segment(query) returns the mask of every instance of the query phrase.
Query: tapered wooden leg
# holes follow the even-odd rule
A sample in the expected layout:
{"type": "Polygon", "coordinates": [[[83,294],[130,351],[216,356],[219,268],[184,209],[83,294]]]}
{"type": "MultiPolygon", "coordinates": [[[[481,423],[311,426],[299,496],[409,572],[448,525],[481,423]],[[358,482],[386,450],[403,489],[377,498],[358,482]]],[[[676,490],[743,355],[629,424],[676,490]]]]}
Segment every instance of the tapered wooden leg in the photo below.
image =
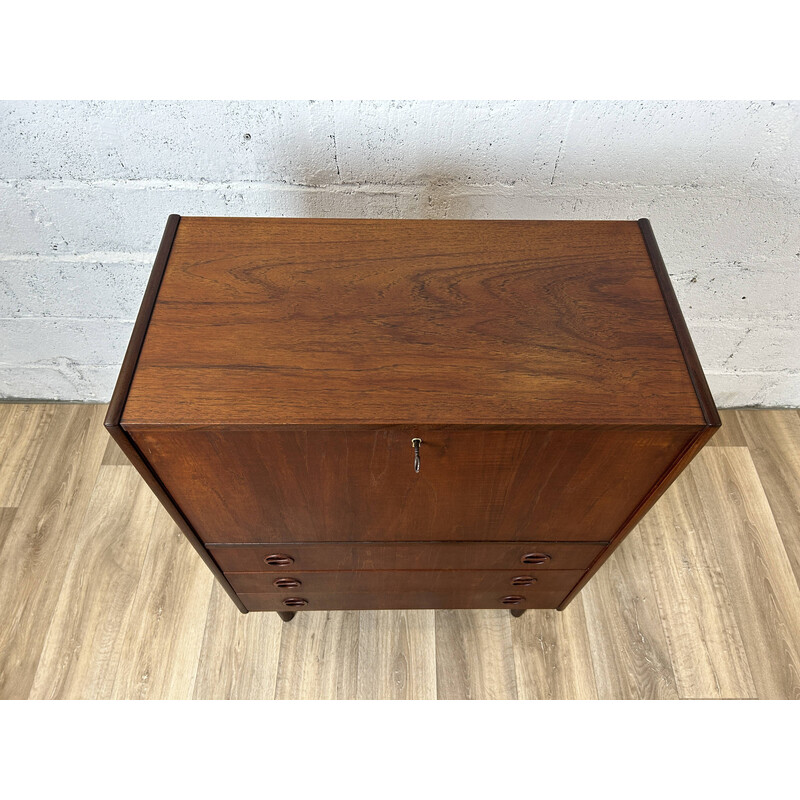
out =
{"type": "Polygon", "coordinates": [[[513,617],[520,617],[525,613],[526,609],[511,609],[510,612],[513,617]]]}
{"type": "Polygon", "coordinates": [[[277,612],[280,618],[285,622],[287,622],[293,619],[296,613],[297,612],[277,612]]]}

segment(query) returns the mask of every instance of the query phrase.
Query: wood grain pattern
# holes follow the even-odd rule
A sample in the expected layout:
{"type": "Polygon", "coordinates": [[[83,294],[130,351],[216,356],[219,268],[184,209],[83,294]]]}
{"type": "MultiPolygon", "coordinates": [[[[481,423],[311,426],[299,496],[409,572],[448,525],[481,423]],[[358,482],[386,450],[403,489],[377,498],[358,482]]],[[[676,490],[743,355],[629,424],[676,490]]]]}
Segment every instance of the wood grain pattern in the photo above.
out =
{"type": "Polygon", "coordinates": [[[509,542],[441,542],[437,543],[371,542],[354,544],[345,542],[317,544],[279,543],[269,545],[211,546],[211,553],[226,572],[268,572],[274,570],[264,562],[271,554],[288,556],[293,562],[280,570],[288,574],[296,571],[331,570],[464,570],[475,569],[484,570],[524,568],[538,570],[557,569],[564,570],[585,569],[602,550],[604,545],[597,543],[509,542]],[[550,557],[544,564],[524,564],[524,557],[531,553],[540,553],[550,557]]]}
{"type": "Polygon", "coordinates": [[[699,525],[707,499],[700,492],[691,472],[680,477],[669,493],[638,526],[637,547],[644,552],[649,566],[680,698],[750,698],[756,696],[749,665],[733,613],[734,606],[711,537],[706,535],[707,525],[699,525]]]}
{"type": "Polygon", "coordinates": [[[180,216],[172,214],[168,217],[162,237],[135,322],[129,344],[124,356],[120,371],[108,408],[104,424],[113,435],[119,429],[123,410],[127,402],[133,377],[141,355],[141,349],[152,319],[152,312],[158,296],[180,221],[180,216]]]}
{"type": "Polygon", "coordinates": [[[363,431],[229,431],[135,430],[131,436],[201,538],[207,542],[401,541],[496,540],[609,541],[698,430],[695,426],[668,429],[489,431],[484,430],[382,429],[363,431]],[[411,440],[416,435],[422,437],[420,474],[414,473],[411,440]]]}
{"type": "Polygon", "coordinates": [[[736,409],[720,409],[719,413],[722,425],[710,441],[708,446],[747,446],[747,441],[739,421],[736,409]]]}
{"type": "Polygon", "coordinates": [[[15,507],[19,505],[24,490],[30,477],[37,456],[45,440],[45,433],[56,409],[54,404],[8,404],[0,403],[0,507],[15,507]]]}
{"type": "Polygon", "coordinates": [[[592,661],[592,656],[582,598],[578,598],[566,611],[544,610],[530,610],[520,618],[511,620],[511,627],[518,697],[525,700],[570,698],[583,700],[598,699],[597,689],[592,661]]]}
{"type": "Polygon", "coordinates": [[[12,523],[16,513],[16,508],[10,507],[0,508],[0,542],[5,542],[10,532],[12,523]]]}
{"type": "Polygon", "coordinates": [[[51,420],[32,467],[9,531],[3,540],[0,552],[0,607],[3,611],[0,627],[0,696],[7,698],[24,698],[28,696],[68,564],[76,544],[76,535],[88,504],[102,457],[105,442],[96,435],[104,409],[97,406],[61,406],[51,420]]]}
{"type": "Polygon", "coordinates": [[[110,466],[114,465],[119,466],[129,466],[131,463],[114,439],[109,439],[106,448],[103,459],[103,465],[110,466]]]}
{"type": "Polygon", "coordinates": [[[305,611],[326,610],[445,609],[501,609],[513,607],[517,609],[538,608],[556,608],[569,590],[570,586],[554,587],[545,587],[539,588],[507,590],[472,589],[460,591],[453,589],[402,589],[395,591],[358,592],[354,591],[305,592],[301,589],[287,591],[281,594],[240,592],[239,596],[250,611],[281,611],[294,610],[291,606],[302,607],[305,611]]]}
{"type": "Polygon", "coordinates": [[[624,541],[637,524],[667,490],[678,475],[689,465],[691,461],[719,428],[708,426],[697,431],[696,435],[692,438],[642,500],[632,511],[628,519],[616,534],[609,545],[597,558],[558,609],[563,611],[624,541]]]}
{"type": "Polygon", "coordinates": [[[105,424],[240,610],[273,610],[277,601],[257,586],[235,593],[219,566],[225,551],[205,545],[296,542],[591,541],[612,543],[566,593],[542,585],[515,601],[493,598],[494,592],[480,587],[453,591],[397,588],[369,600],[345,586],[313,597],[282,598],[284,605],[323,608],[439,608],[519,602],[521,607],[566,606],[720,422],[649,223],[594,221],[311,220],[301,219],[169,218],[105,424]],[[412,470],[409,441],[422,443],[412,470]]]}
{"type": "Polygon", "coordinates": [[[219,585],[215,583],[212,590],[193,693],[195,699],[257,700],[273,698],[275,694],[282,628],[282,621],[274,614],[240,614],[219,585]]]}
{"type": "Polygon", "coordinates": [[[736,599],[733,607],[757,694],[761,698],[800,699],[800,590],[748,449],[732,447],[704,451],[693,466],[691,477],[700,484],[720,487],[720,492],[703,492],[703,512],[707,521],[706,534],[713,544],[731,597],[736,599]]]}
{"type": "Polygon", "coordinates": [[[436,699],[436,669],[435,612],[431,610],[399,610],[395,611],[365,611],[359,613],[358,648],[358,677],[357,698],[365,700],[406,699],[436,699]]]}
{"type": "Polygon", "coordinates": [[[351,611],[338,612],[304,612],[283,627],[282,631],[275,699],[356,699],[358,692],[358,612],[351,611]]]}
{"type": "MultiPolygon", "coordinates": [[[[150,488],[200,557],[240,611],[246,612],[245,607],[228,583],[215,561],[198,536],[183,512],[174,501],[170,493],[129,435],[116,423],[115,399],[117,407],[120,401],[115,397],[112,401],[105,419],[104,425],[113,439],[150,488]]],[[[116,393],[121,385],[124,392],[125,383],[121,376],[116,393]]]]}
{"type": "MultiPolygon", "coordinates": [[[[132,467],[100,466],[108,438],[98,425],[103,409],[56,405],[44,438],[27,428],[36,457],[17,506],[0,507],[0,661],[4,665],[0,697],[262,697],[530,697],[577,698],[598,695],[615,698],[720,696],[716,682],[747,696],[745,664],[749,667],[754,697],[796,697],[800,597],[784,543],[767,496],[772,475],[791,476],[785,430],[798,418],[797,411],[738,411],[743,426],[765,444],[776,441],[778,467],[758,468],[749,448],[725,446],[705,448],[608,564],[613,570],[599,604],[618,603],[615,622],[600,614],[590,596],[601,577],[564,612],[530,611],[516,620],[507,612],[301,612],[288,624],[273,615],[240,615],[214,585],[207,613],[200,612],[211,585],[206,571],[163,512],[157,509],[153,527],[141,521],[152,503],[132,467]],[[169,565],[157,576],[143,570],[125,623],[122,600],[115,596],[115,575],[123,567],[123,594],[130,591],[132,559],[116,556],[123,544],[111,540],[113,518],[128,520],[124,536],[148,543],[147,554],[153,564],[169,565]],[[80,630],[82,657],[71,632],[80,630]],[[746,662],[732,647],[741,640],[746,662]],[[108,625],[100,624],[104,608],[110,610],[108,625]],[[101,486],[107,486],[105,509],[101,507],[101,486]],[[78,622],[65,619],[74,606],[78,622]],[[438,630],[431,630],[431,618],[439,616],[438,630]]],[[[798,502],[792,480],[778,479],[784,504],[798,502]]]]}
{"type": "Polygon", "coordinates": [[[47,699],[62,698],[84,699],[109,697],[113,686],[134,598],[138,589],[158,502],[131,467],[101,466],[81,526],[84,534],[77,542],[68,564],[60,595],[53,614],[30,693],[31,698],[47,699]]]}
{"type": "Polygon", "coordinates": [[[181,532],[162,508],[156,514],[137,592],[131,605],[130,622],[122,651],[112,692],[112,698],[190,699],[193,695],[199,657],[202,647],[213,578],[201,561],[196,558],[181,532]]]}
{"type": "Polygon", "coordinates": [[[773,515],[796,578],[800,584],[800,415],[771,410],[764,410],[757,414],[737,412],[736,417],[759,475],[773,515]]]}
{"type": "MultiPolygon", "coordinates": [[[[180,221],[180,215],[169,215],[148,282],[105,418],[104,425],[118,447],[143,478],[199,555],[226,591],[234,603],[242,612],[246,610],[224,578],[222,574],[171,497],[169,492],[143,456],[141,452],[121,426],[121,417],[129,395],[131,383],[138,365],[142,347],[152,320],[152,312],[158,296],[180,221]]],[[[112,450],[110,456],[107,448],[105,459],[117,460],[120,455],[112,450]]]]}
{"type": "Polygon", "coordinates": [[[524,591],[532,593],[557,591],[565,595],[583,574],[581,570],[527,570],[519,568],[512,570],[419,570],[397,571],[378,570],[366,571],[332,571],[308,572],[292,571],[257,573],[225,573],[237,592],[255,592],[285,595],[299,592],[309,597],[317,597],[330,593],[346,592],[376,594],[409,591],[461,592],[470,591],[490,591],[501,595],[524,591]],[[274,581],[292,576],[298,585],[287,589],[276,585],[274,581]]]}
{"type": "Polygon", "coordinates": [[[641,233],[651,261],[676,337],[684,357],[685,363],[706,423],[713,427],[719,427],[720,423],[719,415],[686,324],[683,314],[671,283],[667,269],[662,257],[649,220],[644,218],[638,221],[641,233]]]}
{"type": "Polygon", "coordinates": [[[651,423],[706,424],[637,222],[183,218],[180,222],[122,417],[123,428],[145,425],[515,424],[651,423]]]}
{"type": "Polygon", "coordinates": [[[582,593],[598,695],[602,699],[634,698],[639,699],[678,699],[678,693],[669,652],[645,556],[638,541],[634,537],[619,548],[582,593]]]}
{"type": "Polygon", "coordinates": [[[437,692],[438,699],[517,699],[517,691],[511,628],[512,616],[506,611],[442,610],[436,612],[436,646],[437,692]]]}

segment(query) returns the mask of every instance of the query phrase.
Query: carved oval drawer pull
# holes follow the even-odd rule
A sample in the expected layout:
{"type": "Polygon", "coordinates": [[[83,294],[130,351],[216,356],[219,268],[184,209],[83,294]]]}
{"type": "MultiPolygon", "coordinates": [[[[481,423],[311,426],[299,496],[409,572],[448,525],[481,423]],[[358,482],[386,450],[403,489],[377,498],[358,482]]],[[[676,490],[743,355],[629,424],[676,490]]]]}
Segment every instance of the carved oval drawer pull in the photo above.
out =
{"type": "Polygon", "coordinates": [[[271,554],[264,558],[265,563],[270,566],[287,566],[294,563],[294,559],[290,556],[283,554],[271,554]]]}
{"type": "Polygon", "coordinates": [[[290,607],[300,607],[305,606],[309,603],[306,599],[297,597],[289,597],[291,598],[286,598],[282,601],[285,606],[290,607]]]}
{"type": "Polygon", "coordinates": [[[511,584],[515,586],[530,586],[538,580],[532,576],[518,576],[511,579],[511,584]]]}
{"type": "Polygon", "coordinates": [[[293,588],[297,588],[301,586],[302,582],[298,579],[289,577],[281,577],[273,581],[273,585],[278,588],[285,589],[293,588]]]}
{"type": "Polygon", "coordinates": [[[517,605],[525,601],[525,597],[517,595],[512,595],[501,598],[500,602],[505,605],[517,605]]]}
{"type": "Polygon", "coordinates": [[[521,561],[526,564],[541,565],[548,562],[552,559],[549,555],[542,553],[528,553],[522,557],[521,561]]]}

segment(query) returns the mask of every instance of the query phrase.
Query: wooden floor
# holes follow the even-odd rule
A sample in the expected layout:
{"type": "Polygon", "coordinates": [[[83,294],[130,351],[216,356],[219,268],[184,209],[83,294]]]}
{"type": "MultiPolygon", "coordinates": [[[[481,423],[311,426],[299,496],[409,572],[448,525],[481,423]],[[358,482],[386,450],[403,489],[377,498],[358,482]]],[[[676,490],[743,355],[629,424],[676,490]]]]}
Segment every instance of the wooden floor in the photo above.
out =
{"type": "Polygon", "coordinates": [[[0,404],[0,698],[755,698],[800,698],[800,411],[723,411],[723,428],[565,612],[531,611],[516,620],[507,611],[301,612],[291,623],[282,623],[275,613],[240,615],[104,430],[102,406],[0,404]]]}

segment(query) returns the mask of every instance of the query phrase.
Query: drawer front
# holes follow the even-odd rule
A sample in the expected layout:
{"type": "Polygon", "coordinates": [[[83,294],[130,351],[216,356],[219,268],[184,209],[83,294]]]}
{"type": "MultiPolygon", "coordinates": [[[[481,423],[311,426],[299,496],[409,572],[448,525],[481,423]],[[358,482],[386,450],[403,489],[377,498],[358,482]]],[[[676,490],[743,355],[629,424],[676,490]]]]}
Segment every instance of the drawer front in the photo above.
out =
{"type": "Polygon", "coordinates": [[[406,592],[455,592],[492,591],[501,595],[520,593],[529,589],[539,592],[560,591],[565,595],[584,574],[583,570],[521,570],[450,570],[446,571],[426,570],[401,570],[344,571],[244,573],[229,572],[225,575],[237,593],[272,593],[285,597],[299,594],[311,598],[325,594],[366,593],[376,594],[406,592]]]}
{"type": "Polygon", "coordinates": [[[558,429],[499,430],[403,428],[360,430],[133,430],[134,440],[204,543],[387,541],[610,541],[696,431],[692,430],[558,429]],[[420,437],[420,472],[415,472],[412,439],[420,437]]]}
{"type": "Polygon", "coordinates": [[[606,543],[537,542],[478,542],[456,543],[447,542],[425,543],[406,542],[392,543],[364,543],[288,544],[212,546],[208,549],[224,572],[272,572],[362,570],[513,570],[585,570],[605,548],[606,543]]]}
{"type": "Polygon", "coordinates": [[[440,590],[360,592],[348,592],[304,593],[300,590],[285,594],[265,593],[241,593],[238,595],[249,611],[280,611],[422,609],[555,609],[564,600],[569,590],[533,586],[516,591],[470,590],[440,590]]]}

